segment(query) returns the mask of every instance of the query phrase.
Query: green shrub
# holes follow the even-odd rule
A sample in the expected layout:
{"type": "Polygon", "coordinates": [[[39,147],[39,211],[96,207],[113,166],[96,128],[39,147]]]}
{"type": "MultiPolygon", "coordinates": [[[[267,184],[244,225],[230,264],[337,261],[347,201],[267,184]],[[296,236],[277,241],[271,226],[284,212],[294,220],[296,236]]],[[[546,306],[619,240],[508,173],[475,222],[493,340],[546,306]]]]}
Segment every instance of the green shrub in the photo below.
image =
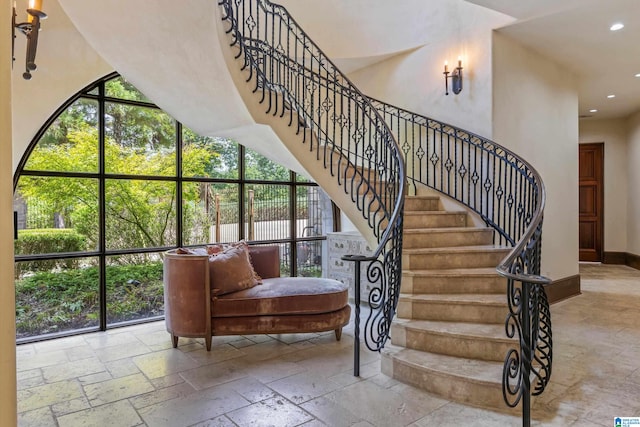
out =
{"type": "MultiPolygon", "coordinates": [[[[40,254],[82,251],[86,249],[86,238],[82,235],[72,229],[29,229],[18,231],[18,238],[14,243],[15,255],[23,254],[27,255],[34,254],[40,254]]],[[[78,261],[73,259],[55,260],[49,260],[22,262],[16,263],[16,278],[28,271],[47,271],[56,268],[76,268],[78,261]]]]}
{"type": "MultiPolygon", "coordinates": [[[[58,272],[39,272],[16,281],[16,326],[18,338],[98,326],[99,318],[99,268],[93,266],[58,272]]],[[[162,262],[151,262],[137,265],[107,266],[106,273],[108,323],[112,323],[161,315],[164,307],[162,277],[163,267],[162,262]]]]}

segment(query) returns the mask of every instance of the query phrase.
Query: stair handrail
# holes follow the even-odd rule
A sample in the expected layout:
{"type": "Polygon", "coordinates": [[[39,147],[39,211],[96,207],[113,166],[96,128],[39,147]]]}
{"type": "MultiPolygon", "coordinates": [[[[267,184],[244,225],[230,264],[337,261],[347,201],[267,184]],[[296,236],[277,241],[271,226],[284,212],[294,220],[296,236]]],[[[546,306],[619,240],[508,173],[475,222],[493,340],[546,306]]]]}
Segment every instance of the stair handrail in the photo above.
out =
{"type": "Polygon", "coordinates": [[[365,342],[371,350],[380,350],[388,339],[391,323],[398,303],[401,271],[402,227],[406,177],[404,159],[392,132],[370,100],[346,77],[308,36],[284,7],[267,0],[218,0],[223,12],[222,20],[230,23],[227,33],[233,38],[230,46],[240,48],[236,58],[244,57],[243,70],[248,68],[250,75],[247,81],[256,80],[254,91],[262,90],[261,103],[268,101],[267,113],[283,117],[288,111],[291,127],[296,113],[297,134],[302,133],[303,143],[309,143],[309,151],[314,151],[314,134],[317,141],[315,149],[318,160],[323,156],[324,165],[338,181],[367,220],[378,243],[372,255],[347,255],[342,259],[355,262],[355,307],[354,375],[359,375],[360,263],[369,262],[366,272],[369,282],[376,283],[369,297],[371,310],[365,325],[365,342]],[[305,88],[300,89],[297,80],[292,87],[291,79],[301,75],[313,85],[324,85],[327,95],[325,101],[314,104],[315,98],[311,97],[310,106],[306,105],[305,88]],[[320,123],[323,108],[327,119],[332,110],[333,129],[320,123]],[[338,108],[335,104],[338,91],[348,106],[338,108]],[[260,11],[265,14],[263,18],[268,28],[260,29],[260,11]],[[346,138],[343,131],[336,132],[336,124],[348,128],[346,138]],[[330,86],[333,91],[333,104],[328,95],[330,86]],[[332,164],[335,153],[339,165],[332,164]],[[364,137],[369,132],[366,149],[364,137]],[[307,140],[308,129],[313,135],[307,140]],[[376,149],[372,149],[372,140],[376,145],[376,149]],[[296,50],[292,55],[291,46],[296,50]],[[269,18],[272,25],[268,27],[269,18]]]}
{"type": "MultiPolygon", "coordinates": [[[[519,349],[510,349],[506,354],[503,369],[502,387],[504,402],[511,407],[515,407],[522,401],[523,426],[530,426],[530,396],[541,394],[550,380],[552,363],[552,332],[549,305],[544,287],[550,283],[550,279],[540,274],[541,260],[542,227],[546,197],[546,190],[540,175],[532,165],[510,150],[486,138],[451,125],[372,98],[374,104],[389,123],[403,149],[408,164],[407,179],[413,182],[415,192],[418,182],[453,198],[478,214],[486,224],[495,230],[494,239],[513,247],[496,268],[496,272],[507,279],[507,299],[509,311],[505,321],[505,333],[510,338],[518,337],[519,349]],[[515,169],[522,177],[516,185],[522,191],[534,191],[528,211],[520,206],[514,211],[512,207],[515,203],[501,186],[508,179],[499,180],[498,189],[492,196],[491,209],[482,207],[482,189],[477,193],[477,184],[483,177],[472,178],[471,164],[455,164],[459,158],[464,160],[466,154],[457,152],[459,142],[467,144],[466,159],[477,168],[477,150],[503,159],[505,167],[510,166],[510,175],[515,169]],[[424,161],[433,163],[432,173],[440,172],[440,182],[423,173],[424,161]],[[444,190],[445,168],[449,177],[447,190],[451,190],[450,173],[454,170],[454,192],[444,190]],[[440,154],[444,153],[443,146],[447,145],[447,160],[440,158],[435,150],[435,142],[439,138],[440,154]],[[517,218],[506,215],[506,205],[510,203],[509,212],[518,215],[523,222],[516,227],[517,218]],[[429,157],[429,131],[434,144],[433,156],[429,157]],[[455,155],[451,157],[451,137],[453,141],[455,155]],[[535,379],[535,385],[531,392],[531,374],[535,379]],[[464,194],[465,184],[467,189],[467,200],[464,194]],[[425,140],[426,150],[421,143],[425,140]],[[414,147],[418,139],[418,149],[414,147]],[[501,207],[504,215],[500,217],[501,207]],[[527,182],[532,188],[526,188],[527,182]]],[[[495,188],[496,167],[495,158],[493,164],[487,162],[486,179],[484,187],[488,199],[491,188],[495,188]]]]}

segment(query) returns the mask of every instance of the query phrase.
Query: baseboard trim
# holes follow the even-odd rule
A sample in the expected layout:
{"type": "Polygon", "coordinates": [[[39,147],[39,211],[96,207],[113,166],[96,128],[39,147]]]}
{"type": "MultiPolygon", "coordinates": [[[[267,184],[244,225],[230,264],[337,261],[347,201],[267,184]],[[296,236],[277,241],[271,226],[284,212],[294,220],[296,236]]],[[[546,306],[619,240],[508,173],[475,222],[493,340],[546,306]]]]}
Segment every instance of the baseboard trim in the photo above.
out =
{"type": "Polygon", "coordinates": [[[605,264],[626,265],[635,269],[640,270],[640,255],[638,255],[626,252],[604,252],[604,258],[603,263],[605,264]]]}
{"type": "Polygon", "coordinates": [[[628,255],[624,252],[604,252],[603,260],[603,264],[625,265],[626,263],[626,255],[628,255]]]}
{"type": "Polygon", "coordinates": [[[580,285],[580,274],[556,280],[545,287],[548,300],[551,304],[576,296],[581,294],[580,285]]]}
{"type": "Polygon", "coordinates": [[[640,256],[635,254],[627,253],[626,254],[626,265],[632,267],[632,268],[640,270],[640,256]]]}

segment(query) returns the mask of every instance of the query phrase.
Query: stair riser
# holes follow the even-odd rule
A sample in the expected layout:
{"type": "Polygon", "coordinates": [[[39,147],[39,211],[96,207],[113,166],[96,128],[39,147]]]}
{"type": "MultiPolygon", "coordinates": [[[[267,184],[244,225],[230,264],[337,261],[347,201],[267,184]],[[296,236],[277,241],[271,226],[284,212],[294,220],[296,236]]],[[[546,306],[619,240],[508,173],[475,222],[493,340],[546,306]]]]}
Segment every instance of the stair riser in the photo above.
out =
{"type": "Polygon", "coordinates": [[[468,337],[436,333],[426,330],[406,329],[400,324],[392,324],[391,336],[392,344],[423,351],[454,356],[490,361],[503,361],[506,355],[510,349],[515,348],[516,342],[511,343],[480,337],[468,337]]]}
{"type": "Polygon", "coordinates": [[[409,319],[460,322],[487,323],[499,324],[504,323],[508,312],[506,301],[504,306],[484,304],[482,305],[460,304],[449,302],[445,303],[429,301],[414,301],[406,299],[400,299],[398,306],[398,317],[409,319]]]}
{"type": "Polygon", "coordinates": [[[419,198],[407,197],[405,200],[405,211],[436,211],[440,210],[440,203],[438,198],[419,198]]]}
{"type": "Polygon", "coordinates": [[[404,227],[409,229],[414,228],[429,228],[452,227],[465,227],[467,224],[467,215],[459,213],[430,214],[429,212],[425,212],[420,215],[405,215],[404,220],[404,227]]]}
{"type": "Polygon", "coordinates": [[[427,294],[505,294],[507,284],[506,279],[500,276],[432,276],[419,276],[403,275],[401,285],[401,293],[427,294]]]}
{"type": "Polygon", "coordinates": [[[407,249],[424,248],[454,247],[467,246],[492,245],[493,241],[493,232],[489,230],[461,231],[441,232],[407,232],[405,228],[403,239],[403,247],[407,249]]]}
{"type": "Polygon", "coordinates": [[[446,399],[462,403],[505,411],[505,405],[500,384],[481,383],[469,381],[462,378],[448,375],[402,362],[392,358],[383,352],[381,367],[384,374],[397,380],[420,388],[428,392],[436,394],[446,399]]]}
{"type": "Polygon", "coordinates": [[[409,270],[441,269],[464,268],[473,268],[494,267],[498,265],[503,258],[507,255],[508,251],[500,251],[493,250],[489,251],[450,252],[446,253],[441,252],[435,253],[418,253],[408,254],[404,253],[402,257],[403,268],[409,270]]]}

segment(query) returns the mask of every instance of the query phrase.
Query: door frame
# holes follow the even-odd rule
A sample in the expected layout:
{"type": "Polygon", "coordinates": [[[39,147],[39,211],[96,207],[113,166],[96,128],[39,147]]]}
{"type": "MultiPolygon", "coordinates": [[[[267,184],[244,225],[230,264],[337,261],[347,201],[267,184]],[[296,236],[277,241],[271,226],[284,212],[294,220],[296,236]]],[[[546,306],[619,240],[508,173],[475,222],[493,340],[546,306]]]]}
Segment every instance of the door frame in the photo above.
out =
{"type": "MultiPolygon", "coordinates": [[[[604,169],[605,163],[605,142],[598,142],[596,143],[579,143],[579,149],[578,156],[580,156],[580,151],[583,147],[587,148],[596,149],[600,152],[600,157],[601,161],[599,165],[600,176],[598,176],[596,180],[598,183],[598,192],[596,196],[599,199],[597,208],[599,212],[597,224],[598,236],[595,238],[599,238],[601,243],[598,253],[597,253],[599,260],[594,262],[604,262],[605,243],[604,236],[605,238],[604,223],[604,185],[605,173],[604,169]]],[[[578,158],[578,167],[581,161],[578,158]]],[[[580,178],[579,178],[578,186],[580,187],[580,178]]],[[[583,261],[580,257],[579,253],[579,261],[583,261]]],[[[581,221],[579,217],[577,221],[581,221]]]]}

